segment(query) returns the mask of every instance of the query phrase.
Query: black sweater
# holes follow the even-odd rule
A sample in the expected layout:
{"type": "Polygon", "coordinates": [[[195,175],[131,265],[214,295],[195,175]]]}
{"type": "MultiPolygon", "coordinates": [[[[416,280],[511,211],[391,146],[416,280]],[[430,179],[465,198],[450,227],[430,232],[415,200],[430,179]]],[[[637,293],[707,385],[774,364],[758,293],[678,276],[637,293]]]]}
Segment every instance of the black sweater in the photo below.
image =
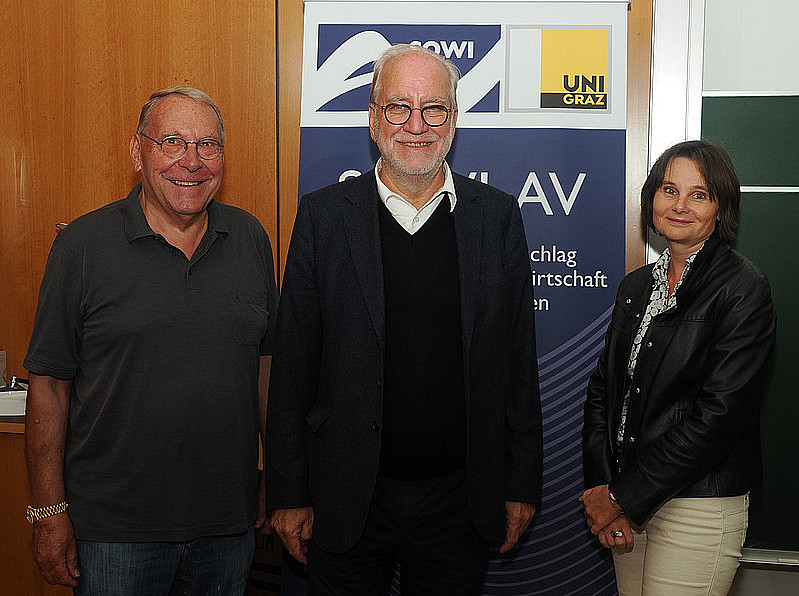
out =
{"type": "Polygon", "coordinates": [[[454,226],[449,200],[445,197],[430,219],[413,235],[409,234],[380,202],[380,227],[385,294],[386,348],[381,463],[380,474],[400,480],[415,480],[445,474],[465,465],[466,429],[458,259],[454,226]]]}

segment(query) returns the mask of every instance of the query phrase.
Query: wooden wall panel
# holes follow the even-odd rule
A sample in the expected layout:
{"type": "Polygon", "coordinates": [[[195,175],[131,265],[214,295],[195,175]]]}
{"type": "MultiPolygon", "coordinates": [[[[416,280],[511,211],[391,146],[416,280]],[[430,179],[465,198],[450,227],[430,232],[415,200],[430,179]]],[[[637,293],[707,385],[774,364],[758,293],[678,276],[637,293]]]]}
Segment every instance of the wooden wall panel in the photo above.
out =
{"type": "Polygon", "coordinates": [[[640,191],[648,172],[649,117],[653,6],[653,0],[633,0],[628,8],[628,57],[626,160],[626,272],[631,271],[645,264],[646,256],[646,230],[642,223],[640,212],[640,191]]]}
{"type": "Polygon", "coordinates": [[[278,65],[279,141],[279,190],[278,195],[280,262],[280,274],[281,278],[288,251],[290,236],[297,210],[298,195],[300,123],[304,5],[302,0],[278,0],[278,65]]]}
{"type": "Polygon", "coordinates": [[[223,113],[227,135],[225,179],[218,198],[249,210],[260,219],[276,245],[277,239],[276,75],[275,0],[205,0],[201,3],[184,0],[72,0],[55,4],[30,0],[4,0],[0,14],[1,31],[0,95],[5,122],[0,131],[0,342],[8,348],[8,372],[23,376],[22,362],[31,330],[38,287],[57,222],[67,222],[84,213],[125,195],[137,180],[128,152],[128,143],[137,123],[139,110],[153,91],[180,83],[200,88],[213,97],[223,113]]]}

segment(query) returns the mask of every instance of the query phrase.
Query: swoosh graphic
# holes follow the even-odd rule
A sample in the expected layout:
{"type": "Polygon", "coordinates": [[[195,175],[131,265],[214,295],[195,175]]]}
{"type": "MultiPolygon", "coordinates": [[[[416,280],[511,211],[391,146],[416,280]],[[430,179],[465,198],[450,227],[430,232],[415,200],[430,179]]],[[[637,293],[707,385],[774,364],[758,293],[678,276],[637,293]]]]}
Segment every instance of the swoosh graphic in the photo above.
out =
{"type": "MultiPolygon", "coordinates": [[[[371,83],[372,72],[349,78],[351,74],[370,62],[391,45],[383,35],[374,31],[363,31],[351,37],[335,50],[313,75],[313,86],[307,89],[303,96],[309,109],[315,112],[331,100],[351,90],[371,83]],[[358,57],[373,56],[372,60],[363,60],[358,57]]],[[[458,86],[458,102],[460,111],[465,112],[477,104],[496,83],[501,80],[504,69],[504,40],[500,39],[486,55],[460,79],[458,86]]],[[[368,106],[364,106],[356,111],[365,111],[368,106]]]]}
{"type": "Polygon", "coordinates": [[[505,67],[504,46],[504,38],[501,38],[488,53],[461,78],[458,84],[458,107],[460,112],[467,112],[484,97],[487,92],[491,90],[498,81],[502,81],[505,67]]]}
{"type": "MultiPolygon", "coordinates": [[[[331,54],[319,68],[313,76],[313,85],[308,85],[303,94],[303,99],[314,113],[330,100],[353,89],[370,84],[372,76],[371,72],[349,78],[351,74],[372,61],[384,50],[391,45],[385,37],[374,31],[363,31],[350,38],[331,54]],[[364,60],[358,57],[373,57],[364,60]]],[[[362,110],[366,110],[368,106],[363,106],[362,110]]]]}

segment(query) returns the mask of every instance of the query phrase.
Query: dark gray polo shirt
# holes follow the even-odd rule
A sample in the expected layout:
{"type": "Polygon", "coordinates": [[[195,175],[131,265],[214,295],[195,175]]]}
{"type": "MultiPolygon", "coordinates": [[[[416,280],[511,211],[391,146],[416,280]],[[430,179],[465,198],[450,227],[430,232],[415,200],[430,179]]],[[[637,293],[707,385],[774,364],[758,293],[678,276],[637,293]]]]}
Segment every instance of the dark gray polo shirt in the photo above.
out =
{"type": "Polygon", "coordinates": [[[260,356],[272,353],[272,318],[278,305],[271,248],[267,233],[255,218],[241,209],[211,201],[208,230],[191,260],[150,229],[138,201],[139,185],[125,198],[76,219],[54,239],[41,288],[33,333],[24,367],[36,374],[73,380],[64,473],[69,511],[78,539],[102,541],[172,541],[244,531],[254,520],[256,510],[259,415],[257,383],[260,356]]]}

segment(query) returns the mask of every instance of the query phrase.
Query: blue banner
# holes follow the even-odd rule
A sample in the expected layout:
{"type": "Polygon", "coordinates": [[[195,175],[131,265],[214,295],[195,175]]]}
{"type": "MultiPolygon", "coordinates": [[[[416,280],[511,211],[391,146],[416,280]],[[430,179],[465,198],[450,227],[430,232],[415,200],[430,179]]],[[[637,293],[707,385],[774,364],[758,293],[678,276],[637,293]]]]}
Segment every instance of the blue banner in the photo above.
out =
{"type": "MultiPolygon", "coordinates": [[[[384,49],[393,43],[418,43],[452,59],[460,69],[458,129],[447,161],[453,170],[502,189],[518,199],[526,230],[536,301],[537,344],[544,419],[544,501],[535,523],[514,551],[491,560],[483,592],[487,595],[546,594],[616,594],[610,555],[588,531],[578,498],[583,490],[580,443],[585,385],[600,352],[618,284],[624,274],[625,195],[626,2],[589,3],[565,2],[498,3],[478,2],[306,2],[299,195],[373,169],[379,153],[369,137],[367,114],[372,61],[384,49]]],[[[285,568],[284,595],[302,593],[293,571],[285,568]]]]}

